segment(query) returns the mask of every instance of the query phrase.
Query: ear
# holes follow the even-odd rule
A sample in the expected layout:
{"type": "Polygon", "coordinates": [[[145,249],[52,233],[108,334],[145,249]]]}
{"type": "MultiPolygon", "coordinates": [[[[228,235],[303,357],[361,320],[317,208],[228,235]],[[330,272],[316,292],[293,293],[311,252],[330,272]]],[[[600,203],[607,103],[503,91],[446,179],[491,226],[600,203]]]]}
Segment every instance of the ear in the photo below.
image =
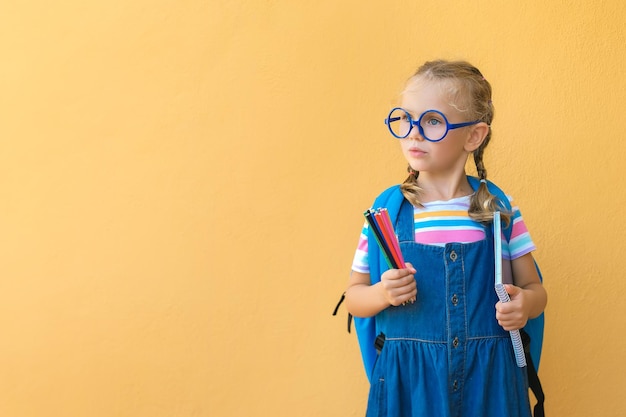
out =
{"type": "Polygon", "coordinates": [[[490,129],[489,125],[483,122],[481,122],[471,127],[469,135],[466,140],[465,145],[465,150],[470,153],[474,151],[480,147],[484,141],[490,129]]]}

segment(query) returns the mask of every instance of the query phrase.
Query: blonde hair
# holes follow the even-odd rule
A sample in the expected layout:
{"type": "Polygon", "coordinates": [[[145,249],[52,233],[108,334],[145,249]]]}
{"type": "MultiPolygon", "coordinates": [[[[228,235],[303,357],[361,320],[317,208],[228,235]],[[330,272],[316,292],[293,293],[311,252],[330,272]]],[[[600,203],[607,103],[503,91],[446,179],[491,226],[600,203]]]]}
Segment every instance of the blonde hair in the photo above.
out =
{"type": "MultiPolygon", "coordinates": [[[[407,85],[415,81],[436,81],[442,83],[443,88],[447,88],[452,105],[457,109],[467,115],[467,120],[478,120],[491,126],[494,115],[494,108],[492,102],[492,89],[490,84],[476,67],[464,61],[453,61],[437,60],[424,63],[408,81],[407,85]]],[[[473,152],[473,157],[479,179],[482,180],[479,187],[470,199],[469,217],[479,222],[492,222],[494,211],[499,210],[506,225],[509,223],[511,214],[505,209],[504,202],[500,203],[496,197],[489,192],[486,182],[487,178],[487,172],[483,160],[483,154],[491,139],[491,127],[480,147],[473,152]]],[[[421,206],[420,197],[422,191],[417,182],[419,173],[408,166],[409,176],[400,187],[406,199],[416,206],[421,206]]]]}

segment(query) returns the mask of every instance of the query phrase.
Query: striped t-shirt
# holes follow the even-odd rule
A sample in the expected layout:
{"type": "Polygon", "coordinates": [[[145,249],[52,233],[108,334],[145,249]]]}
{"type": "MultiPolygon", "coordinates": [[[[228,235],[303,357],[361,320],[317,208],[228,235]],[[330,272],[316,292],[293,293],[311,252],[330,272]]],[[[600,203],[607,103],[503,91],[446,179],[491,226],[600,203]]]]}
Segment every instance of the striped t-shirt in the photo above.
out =
{"type": "MultiPolygon", "coordinates": [[[[423,244],[443,246],[448,243],[470,243],[485,239],[484,227],[479,223],[469,217],[468,213],[470,202],[470,195],[446,201],[436,201],[423,204],[423,207],[414,207],[415,241],[423,244]]],[[[504,259],[514,260],[536,249],[536,248],[525,225],[519,209],[514,203],[512,197],[508,196],[513,211],[511,240],[507,242],[503,235],[503,246],[502,253],[504,259]]],[[[356,272],[369,273],[368,250],[368,240],[367,235],[368,225],[365,221],[351,268],[356,272]]]]}

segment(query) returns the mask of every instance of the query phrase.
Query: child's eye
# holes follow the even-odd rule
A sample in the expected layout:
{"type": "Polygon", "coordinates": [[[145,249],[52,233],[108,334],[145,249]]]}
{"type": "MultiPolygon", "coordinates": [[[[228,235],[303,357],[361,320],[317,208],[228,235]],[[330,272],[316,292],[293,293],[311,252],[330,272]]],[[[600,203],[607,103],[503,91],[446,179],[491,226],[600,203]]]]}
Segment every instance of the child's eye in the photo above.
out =
{"type": "Polygon", "coordinates": [[[425,124],[428,125],[433,126],[437,126],[441,124],[443,124],[443,122],[440,118],[434,117],[430,117],[425,119],[425,124]]]}

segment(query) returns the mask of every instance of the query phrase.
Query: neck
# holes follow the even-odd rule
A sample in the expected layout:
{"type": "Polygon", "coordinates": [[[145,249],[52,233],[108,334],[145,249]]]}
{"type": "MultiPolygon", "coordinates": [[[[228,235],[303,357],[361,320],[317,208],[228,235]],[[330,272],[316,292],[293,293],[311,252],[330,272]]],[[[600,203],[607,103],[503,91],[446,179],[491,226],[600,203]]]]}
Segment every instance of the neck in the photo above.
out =
{"type": "Polygon", "coordinates": [[[425,172],[419,174],[418,181],[418,186],[422,189],[421,198],[422,202],[428,202],[441,200],[445,201],[469,195],[473,193],[473,191],[467,179],[465,172],[451,177],[435,177],[425,172]]]}

